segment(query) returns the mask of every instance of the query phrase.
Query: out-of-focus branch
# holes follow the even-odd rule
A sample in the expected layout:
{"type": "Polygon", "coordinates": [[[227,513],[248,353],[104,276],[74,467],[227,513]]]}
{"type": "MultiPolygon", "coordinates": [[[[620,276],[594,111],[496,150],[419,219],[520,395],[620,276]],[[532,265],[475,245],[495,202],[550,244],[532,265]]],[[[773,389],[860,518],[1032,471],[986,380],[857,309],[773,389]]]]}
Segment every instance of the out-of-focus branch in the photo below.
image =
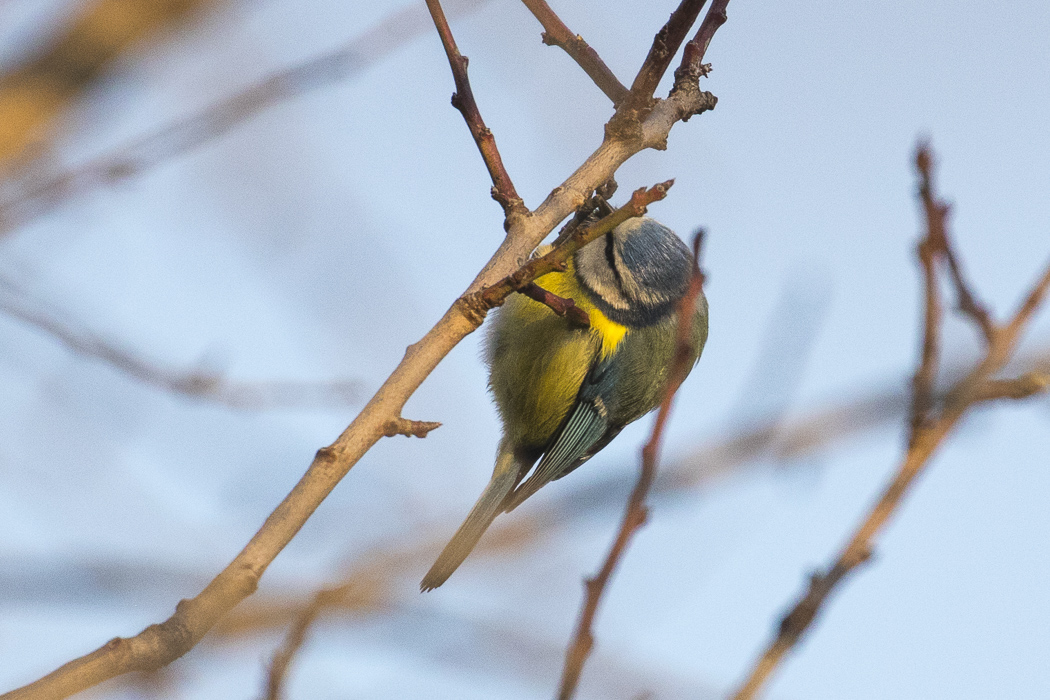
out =
{"type": "MultiPolygon", "coordinates": [[[[68,663],[38,681],[5,695],[2,700],[59,699],[127,672],[160,668],[188,652],[218,620],[255,590],[263,573],[337,484],[367,451],[385,436],[389,421],[397,418],[410,397],[446,355],[484,320],[484,298],[472,295],[510,276],[554,227],[587,201],[595,190],[610,179],[627,159],[644,149],[664,147],[669,131],[677,122],[715,107],[715,97],[696,88],[677,91],[648,110],[636,133],[624,139],[607,134],[599,147],[527,217],[509,217],[507,235],[465,292],[419,342],[409,347],[405,356],[361,412],[330,446],[320,449],[305,474],[231,563],[197,597],[181,601],[168,621],[150,626],[132,638],[117,638],[93,652],[68,663]]],[[[520,279],[520,286],[533,280],[520,279]]]]}
{"type": "Polygon", "coordinates": [[[529,215],[528,210],[519,196],[503,163],[491,131],[485,124],[474,98],[467,73],[468,59],[459,52],[439,0],[425,0],[446,53],[453,74],[456,91],[452,96],[452,105],[460,111],[474,139],[489,172],[493,185],[491,194],[504,210],[506,230],[512,225],[512,219],[529,215]]]}
{"type": "Polygon", "coordinates": [[[602,60],[594,49],[579,35],[573,33],[550,7],[545,0],[522,0],[544,28],[542,38],[543,44],[561,47],[585,72],[612,102],[617,107],[627,96],[629,92],[602,60]]]}
{"type": "Polygon", "coordinates": [[[78,9],[65,31],[23,65],[0,77],[0,176],[16,160],[26,156],[28,150],[44,140],[54,119],[119,56],[131,46],[182,22],[188,17],[218,3],[214,0],[92,0],[78,4],[78,9]]]}
{"type": "Polygon", "coordinates": [[[59,320],[56,314],[39,310],[10,282],[0,279],[0,312],[35,328],[79,355],[100,361],[127,376],[157,389],[239,410],[257,410],[298,407],[342,407],[361,401],[362,384],[353,380],[335,380],[324,382],[271,381],[261,382],[237,382],[226,379],[214,372],[199,370],[180,371],[159,366],[88,331],[80,330],[59,320]]]}
{"type": "Polygon", "coordinates": [[[283,686],[290,664],[303,644],[310,627],[325,608],[331,606],[342,597],[340,588],[319,591],[311,602],[298,616],[292,625],[282,646],[276,651],[269,667],[267,675],[266,700],[279,700],[284,697],[283,686]]]}
{"type": "Polygon", "coordinates": [[[635,533],[645,522],[648,516],[646,500],[655,478],[660,446],[674,396],[690,370],[694,350],[691,346],[691,335],[697,299],[702,290],[704,277],[698,264],[704,235],[701,230],[695,237],[692,275],[688,289],[678,306],[679,319],[673,359],[663,397],[655,419],[650,439],[643,448],[639,477],[631,493],[617,534],[598,574],[585,582],[585,597],[574,635],[567,651],[558,694],[559,700],[570,700],[575,694],[583,667],[594,645],[592,627],[600,602],[613,573],[635,533]]]}
{"type": "MultiPolygon", "coordinates": [[[[91,190],[132,178],[153,167],[200,146],[226,133],[270,107],[312,91],[347,79],[363,71],[432,26],[428,13],[422,6],[412,5],[390,15],[339,49],[271,75],[194,115],[177,121],[117,148],[111,153],[57,174],[41,172],[40,168],[31,169],[26,175],[8,184],[12,192],[0,201],[0,236],[53,209],[68,200],[91,190]]],[[[446,3],[450,17],[458,17],[475,10],[490,0],[451,0],[446,3]]]]}
{"type": "MultiPolygon", "coordinates": [[[[1008,391],[1002,391],[1005,383],[994,378],[1011,357],[1027,321],[1038,307],[1050,286],[1050,265],[1034,285],[1020,308],[1006,325],[992,324],[985,356],[972,370],[949,390],[934,415],[932,411],[922,420],[913,420],[908,450],[896,474],[834,561],[825,571],[812,576],[807,590],[780,622],[778,632],[750,672],[748,678],[733,696],[733,700],[750,700],[756,696],[769,677],[810,626],[834,589],[856,568],[870,557],[875,539],[899,506],[916,477],[924,470],[933,454],[967,411],[981,399],[1008,397],[1015,388],[1017,396],[1024,397],[1046,388],[1046,376],[1036,380],[1007,382],[1008,391]]],[[[927,230],[924,245],[934,249],[941,247],[942,257],[947,260],[948,241],[943,234],[943,219],[948,208],[937,200],[932,188],[931,156],[926,146],[920,146],[916,161],[920,176],[922,197],[927,216],[927,230]]],[[[916,373],[915,392],[927,390],[927,381],[921,377],[933,374],[927,365],[939,354],[926,348],[931,342],[935,347],[939,338],[931,337],[928,325],[920,365],[916,373]]],[[[939,296],[930,293],[928,279],[926,304],[939,304],[939,296]]],[[[982,316],[967,309],[966,314],[981,328],[982,316]]],[[[925,260],[920,246],[920,256],[924,269],[936,267],[925,260]]],[[[954,278],[960,272],[949,263],[949,272],[954,278]]],[[[961,277],[956,281],[960,288],[968,287],[961,277]]],[[[939,318],[939,314],[927,314],[927,318],[939,318]]]]}

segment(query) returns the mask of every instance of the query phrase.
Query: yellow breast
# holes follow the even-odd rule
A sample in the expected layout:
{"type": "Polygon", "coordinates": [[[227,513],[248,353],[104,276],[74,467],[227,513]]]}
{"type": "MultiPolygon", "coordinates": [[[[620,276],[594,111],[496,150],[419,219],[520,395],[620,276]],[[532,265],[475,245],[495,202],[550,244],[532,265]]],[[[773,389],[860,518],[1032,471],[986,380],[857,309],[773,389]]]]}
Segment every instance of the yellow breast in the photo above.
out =
{"type": "MultiPolygon", "coordinates": [[[[627,333],[626,327],[609,319],[596,307],[590,302],[585,291],[580,287],[570,261],[567,271],[549,273],[538,278],[536,284],[546,290],[561,297],[572,299],[574,303],[589,315],[591,332],[601,340],[601,356],[603,360],[614,352],[627,333]]],[[[534,305],[542,312],[553,313],[538,303],[534,305]]]]}

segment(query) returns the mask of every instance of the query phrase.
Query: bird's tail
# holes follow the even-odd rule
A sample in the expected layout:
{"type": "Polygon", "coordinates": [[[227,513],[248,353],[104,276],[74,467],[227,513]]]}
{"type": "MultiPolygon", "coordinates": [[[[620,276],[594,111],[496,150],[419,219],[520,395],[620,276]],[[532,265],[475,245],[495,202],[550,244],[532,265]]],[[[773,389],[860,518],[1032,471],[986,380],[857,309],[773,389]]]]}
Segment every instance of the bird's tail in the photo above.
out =
{"type": "Polygon", "coordinates": [[[497,514],[502,512],[505,499],[520,480],[519,463],[512,450],[505,449],[501,446],[491,480],[467,517],[421,582],[421,591],[428,591],[441,586],[461,564],[474,548],[497,514]]]}

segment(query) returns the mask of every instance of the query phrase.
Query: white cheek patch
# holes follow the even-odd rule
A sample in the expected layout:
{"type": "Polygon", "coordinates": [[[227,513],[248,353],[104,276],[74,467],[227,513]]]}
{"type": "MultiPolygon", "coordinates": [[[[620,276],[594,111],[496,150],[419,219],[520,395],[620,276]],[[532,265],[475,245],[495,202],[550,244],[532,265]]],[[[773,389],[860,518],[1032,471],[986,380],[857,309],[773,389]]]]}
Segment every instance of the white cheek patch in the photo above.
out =
{"type": "Polygon", "coordinates": [[[631,306],[622,293],[615,273],[609,266],[605,253],[606,239],[603,237],[588,244],[577,253],[575,262],[578,276],[585,285],[605,302],[615,309],[625,311],[631,306]]]}

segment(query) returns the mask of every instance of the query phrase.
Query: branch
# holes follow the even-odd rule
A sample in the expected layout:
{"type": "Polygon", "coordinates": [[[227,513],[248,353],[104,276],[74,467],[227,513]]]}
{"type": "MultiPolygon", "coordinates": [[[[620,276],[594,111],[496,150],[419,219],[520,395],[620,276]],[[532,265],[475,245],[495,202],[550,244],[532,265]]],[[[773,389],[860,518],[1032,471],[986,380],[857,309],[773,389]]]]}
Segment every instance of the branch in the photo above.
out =
{"type": "MultiPolygon", "coordinates": [[[[807,590],[781,621],[776,635],[752,669],[746,681],[733,696],[733,700],[751,700],[812,623],[834,589],[855,569],[870,557],[875,540],[900,505],[909,488],[926,467],[933,454],[971,406],[1003,383],[988,380],[1001,369],[1013,354],[1023,326],[1038,306],[1050,285],[1050,266],[1035,285],[1008,326],[993,327],[984,358],[950,390],[937,415],[913,427],[908,449],[896,474],[834,561],[824,572],[812,576],[807,590]]],[[[923,155],[925,149],[920,149],[917,165],[924,188],[929,186],[928,170],[929,158],[923,155]]],[[[927,240],[938,237],[937,222],[943,220],[943,208],[940,215],[927,218],[927,240]]],[[[922,197],[935,201],[932,191],[927,190],[922,197]]],[[[920,369],[928,361],[925,345],[920,369]]]]}
{"type": "Polygon", "coordinates": [[[503,163],[491,131],[485,124],[474,98],[467,74],[468,59],[459,52],[439,0],[425,0],[445,50],[453,74],[456,90],[452,97],[452,105],[460,111],[475,141],[488,170],[493,183],[492,196],[503,208],[505,216],[505,228],[510,229],[512,219],[526,216],[529,212],[517,192],[503,163]]]}
{"type": "Polygon", "coordinates": [[[927,234],[923,244],[928,247],[930,256],[940,254],[945,258],[958,299],[958,308],[973,320],[981,331],[986,342],[991,342],[994,326],[991,316],[986,307],[977,300],[963,274],[948,233],[947,220],[951,206],[935,197],[932,171],[933,157],[928,144],[921,142],[916,152],[916,166],[920,176],[920,195],[927,222],[927,234]]]}
{"type": "Polygon", "coordinates": [[[674,180],[669,180],[647,189],[643,187],[635,191],[628,203],[597,221],[579,225],[564,240],[543,256],[532,259],[515,272],[489,287],[461,298],[457,303],[461,304],[466,312],[482,320],[487,311],[502,304],[511,293],[522,291],[537,278],[551,272],[565,270],[568,259],[582,247],[611,231],[629,219],[644,215],[649,204],[664,199],[674,180]]]}
{"type": "Polygon", "coordinates": [[[627,96],[629,92],[597,54],[580,35],[573,33],[550,7],[545,0],[522,0],[543,27],[542,42],[547,45],[560,47],[576,62],[612,102],[614,106],[620,105],[627,96]]]}
{"type": "Polygon", "coordinates": [[[283,696],[283,685],[292,661],[304,642],[309,629],[325,608],[337,604],[341,598],[340,589],[320,590],[309,603],[295,618],[281,647],[275,652],[268,670],[265,700],[280,700],[283,696]]]}
{"type": "Polygon", "coordinates": [[[687,43],[683,52],[683,59],[680,66],[675,72],[675,90],[680,85],[687,85],[710,72],[710,66],[702,63],[708,47],[715,33],[727,20],[727,7],[729,0],[714,0],[697,33],[691,41],[687,43]]]}
{"type": "MultiPolygon", "coordinates": [[[[412,5],[390,15],[340,48],[266,77],[193,115],[173,122],[151,133],[128,142],[109,153],[57,174],[33,172],[11,183],[14,193],[0,202],[0,236],[54,209],[67,200],[104,186],[128,180],[169,159],[190,151],[226,133],[269,108],[317,89],[343,81],[366,69],[432,26],[424,7],[412,5]]],[[[447,3],[450,17],[461,16],[479,7],[489,0],[453,0],[447,3]]]]}
{"type": "Polygon", "coordinates": [[[54,314],[33,309],[24,296],[12,283],[0,278],[0,312],[34,327],[76,354],[100,361],[128,377],[159,390],[240,410],[261,410],[281,408],[327,406],[338,407],[359,402],[361,398],[361,383],[353,380],[337,380],[313,383],[288,381],[236,382],[225,379],[214,371],[195,370],[183,371],[161,367],[90,332],[76,329],[58,320],[54,314]]]}
{"type": "Polygon", "coordinates": [[[619,119],[613,118],[618,124],[609,124],[623,130],[633,129],[633,120],[645,115],[651,106],[655,90],[700,12],[706,0],[682,0],[679,6],[675,9],[667,22],[656,35],[647,56],[633,82],[628,97],[617,111],[619,119]]]}
{"type": "Polygon", "coordinates": [[[574,324],[583,327],[590,327],[590,318],[588,314],[576,305],[572,299],[560,297],[537,285],[532,281],[518,291],[532,299],[547,306],[559,316],[566,317],[574,324]]]}
{"type": "Polygon", "coordinates": [[[934,393],[940,353],[939,339],[943,314],[936,268],[937,256],[944,253],[947,247],[944,231],[947,208],[937,202],[933,193],[930,172],[930,154],[921,146],[916,154],[916,166],[920,176],[920,196],[923,203],[926,222],[926,233],[917,248],[917,255],[923,272],[924,290],[924,320],[921,359],[912,380],[912,395],[910,419],[909,443],[913,443],[920,429],[928,423],[930,412],[934,406],[934,393]]]}
{"type": "MultiPolygon", "coordinates": [[[[265,570],[342,478],[385,434],[386,422],[400,414],[406,402],[452,348],[479,326],[482,319],[468,306],[457,300],[419,342],[409,347],[403,359],[356,418],[330,446],[320,449],[305,474],[231,563],[197,597],[182,601],[168,621],[148,627],[133,638],[117,638],[97,650],[70,662],[36,682],[3,696],[3,700],[59,699],[127,672],[159,668],[186,654],[221,617],[254,591],[265,570]]],[[[639,134],[629,138],[608,137],[565,182],[555,188],[530,216],[508,218],[509,230],[493,255],[464,293],[472,294],[511,275],[556,225],[585,203],[596,189],[608,181],[625,161],[645,148],[662,148],[674,123],[714,108],[717,98],[697,89],[677,92],[656,104],[640,122],[639,134]]]]}
{"type": "Polygon", "coordinates": [[[980,387],[974,401],[990,401],[1002,399],[1025,399],[1046,391],[1050,385],[1050,373],[1040,372],[1030,372],[1011,380],[988,380],[980,387]]]}
{"type": "Polygon", "coordinates": [[[647,521],[648,511],[645,501],[655,478],[660,444],[674,396],[690,369],[692,349],[690,343],[696,300],[702,289],[704,278],[698,265],[703,238],[702,230],[695,238],[693,270],[688,290],[678,305],[678,323],[674,356],[663,398],[658,410],[650,439],[643,448],[640,474],[631,494],[617,535],[598,574],[585,582],[585,598],[573,639],[567,651],[558,694],[559,700],[569,700],[574,696],[583,667],[593,647],[594,642],[592,628],[599,604],[610,579],[634,534],[647,521]]]}

